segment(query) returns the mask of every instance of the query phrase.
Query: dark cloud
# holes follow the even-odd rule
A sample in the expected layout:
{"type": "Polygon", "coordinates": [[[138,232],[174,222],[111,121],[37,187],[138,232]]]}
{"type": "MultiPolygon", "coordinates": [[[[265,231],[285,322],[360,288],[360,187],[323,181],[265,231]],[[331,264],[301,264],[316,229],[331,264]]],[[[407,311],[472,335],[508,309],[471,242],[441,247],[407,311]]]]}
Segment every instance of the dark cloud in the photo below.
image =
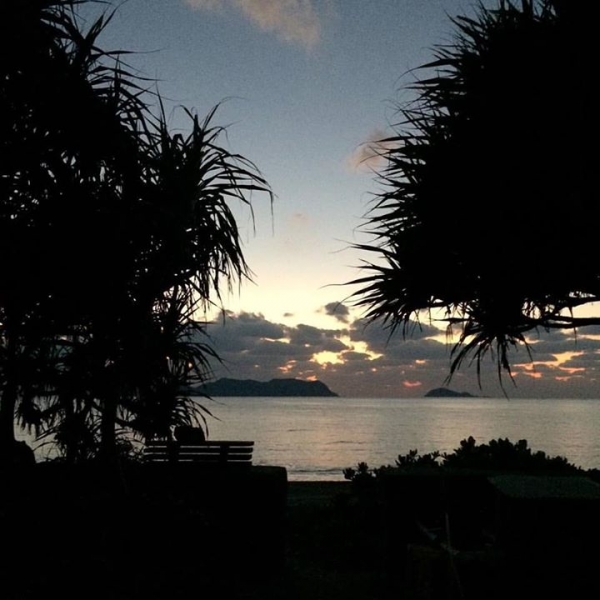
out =
{"type": "Polygon", "coordinates": [[[370,356],[366,353],[353,351],[346,351],[342,353],[343,361],[367,361],[371,360],[370,356]]]}
{"type": "MultiPolygon", "coordinates": [[[[281,376],[282,372],[292,363],[296,365],[296,369],[304,368],[305,371],[313,367],[311,360],[314,355],[326,351],[336,353],[349,349],[338,337],[339,333],[335,330],[324,330],[308,325],[301,324],[294,327],[268,322],[262,314],[242,313],[238,315],[228,314],[223,322],[209,326],[208,332],[215,348],[229,374],[242,378],[249,377],[248,371],[255,373],[258,368],[269,373],[269,377],[281,376]]],[[[213,367],[218,376],[223,367],[216,363],[213,367]]]]}
{"type": "Polygon", "coordinates": [[[578,337],[584,335],[600,335],[600,324],[598,325],[586,325],[588,326],[578,328],[575,333],[571,331],[571,335],[577,335],[578,337]]]}
{"type": "Polygon", "coordinates": [[[332,302],[325,305],[322,310],[326,314],[333,317],[342,323],[349,323],[350,313],[349,308],[341,302],[332,302]]]}
{"type": "Polygon", "coordinates": [[[349,330],[350,338],[354,341],[363,341],[369,344],[373,349],[384,350],[393,345],[404,343],[405,340],[417,340],[441,335],[443,332],[438,328],[426,323],[419,323],[412,321],[408,324],[405,330],[398,329],[392,334],[389,328],[385,328],[380,322],[370,322],[364,319],[358,319],[352,323],[349,330]]]}
{"type": "Polygon", "coordinates": [[[318,378],[339,394],[350,396],[408,397],[421,396],[430,389],[444,385],[470,393],[502,398],[505,393],[510,397],[597,397],[598,384],[596,377],[600,367],[600,342],[581,338],[576,344],[563,333],[553,332],[546,337],[542,334],[532,348],[533,366],[524,347],[511,351],[509,356],[513,370],[514,383],[505,373],[499,383],[496,355],[489,351],[479,365],[481,381],[477,379],[477,365],[467,359],[448,384],[447,379],[450,372],[452,345],[431,338],[441,332],[427,323],[416,326],[412,336],[405,339],[400,334],[390,338],[386,330],[374,323],[365,328],[362,320],[351,323],[343,330],[325,329],[305,324],[291,326],[270,322],[261,314],[250,313],[228,314],[223,321],[209,326],[208,331],[214,347],[223,360],[224,365],[214,364],[215,376],[229,376],[241,378],[269,379],[275,377],[318,378]],[[581,354],[557,366],[555,356],[567,351],[581,351],[581,354]],[[585,372],[571,373],[568,369],[584,368],[585,372]],[[319,355],[325,351],[332,355],[319,355]]]}
{"type": "Polygon", "coordinates": [[[285,338],[285,326],[268,321],[262,314],[241,312],[240,314],[226,313],[222,319],[209,326],[209,332],[212,337],[218,336],[222,341],[231,338],[248,338],[252,339],[257,338],[280,339],[285,338]]]}
{"type": "Polygon", "coordinates": [[[257,340],[254,345],[254,355],[262,357],[275,356],[286,356],[290,358],[297,358],[310,357],[311,353],[309,349],[302,350],[302,348],[295,346],[291,344],[275,340],[257,340]]]}
{"type": "Polygon", "coordinates": [[[442,361],[449,364],[452,347],[448,344],[431,339],[411,340],[407,340],[403,341],[398,341],[390,345],[385,349],[384,354],[389,360],[397,361],[416,360],[424,360],[428,361],[435,360],[442,361]]]}
{"type": "MultiPolygon", "coordinates": [[[[536,338],[535,343],[530,343],[530,348],[532,359],[536,361],[543,360],[553,360],[554,355],[559,355],[568,352],[592,352],[596,350],[600,350],[600,340],[597,340],[584,337],[572,338],[563,333],[555,333],[545,337],[536,338]]],[[[526,349],[520,348],[518,360],[523,361],[529,360],[526,349]]]]}
{"type": "Polygon", "coordinates": [[[338,338],[340,332],[336,330],[324,330],[309,325],[299,324],[297,327],[288,329],[288,333],[291,343],[311,347],[315,352],[326,351],[338,352],[348,348],[338,338]]]}
{"type": "Polygon", "coordinates": [[[590,338],[580,337],[576,339],[571,338],[566,340],[565,349],[569,352],[591,351],[600,350],[600,340],[590,338]]]}

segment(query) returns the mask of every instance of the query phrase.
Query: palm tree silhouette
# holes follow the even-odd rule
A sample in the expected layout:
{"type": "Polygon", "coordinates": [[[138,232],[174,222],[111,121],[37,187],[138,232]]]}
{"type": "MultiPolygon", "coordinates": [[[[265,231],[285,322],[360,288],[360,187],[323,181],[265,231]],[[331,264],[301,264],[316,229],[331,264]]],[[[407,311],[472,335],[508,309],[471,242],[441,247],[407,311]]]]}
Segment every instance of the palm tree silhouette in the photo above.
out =
{"type": "Polygon", "coordinates": [[[460,340],[454,350],[450,376],[472,352],[477,364],[489,350],[497,351],[498,372],[510,371],[508,349],[526,341],[525,334],[536,327],[569,328],[600,322],[576,317],[571,311],[600,297],[600,264],[596,259],[595,227],[600,209],[592,192],[593,160],[587,142],[596,130],[597,117],[592,107],[592,77],[594,56],[589,15],[580,4],[548,0],[524,0],[519,3],[502,0],[494,10],[480,6],[475,17],[460,16],[452,20],[457,32],[451,44],[436,47],[434,60],[420,68],[427,74],[410,86],[417,98],[399,107],[400,121],[396,134],[385,141],[386,168],[381,174],[382,192],[376,196],[365,226],[375,241],[357,247],[374,258],[366,263],[367,274],[351,282],[361,287],[354,297],[370,319],[382,319],[393,331],[426,312],[460,329],[460,340]]]}
{"type": "Polygon", "coordinates": [[[228,204],[232,199],[249,205],[249,192],[271,192],[253,164],[219,145],[220,128],[212,125],[215,109],[202,121],[188,109],[189,134],[170,133],[160,97],[143,89],[150,84],[133,75],[122,61],[124,52],[101,50],[96,41],[111,17],[103,15],[84,30],[76,11],[79,1],[45,0],[34,3],[9,2],[0,8],[4,49],[8,50],[19,39],[32,39],[22,53],[2,53],[7,73],[0,84],[0,108],[3,157],[0,194],[0,256],[1,371],[0,439],[9,449],[14,439],[14,409],[24,424],[36,427],[43,436],[55,435],[72,461],[97,456],[111,461],[117,455],[119,430],[133,430],[144,436],[162,435],[174,424],[202,423],[208,412],[180,393],[189,380],[202,381],[209,375],[209,358],[217,358],[203,335],[202,316],[211,303],[219,300],[222,287],[249,276],[236,223],[228,204]]]}

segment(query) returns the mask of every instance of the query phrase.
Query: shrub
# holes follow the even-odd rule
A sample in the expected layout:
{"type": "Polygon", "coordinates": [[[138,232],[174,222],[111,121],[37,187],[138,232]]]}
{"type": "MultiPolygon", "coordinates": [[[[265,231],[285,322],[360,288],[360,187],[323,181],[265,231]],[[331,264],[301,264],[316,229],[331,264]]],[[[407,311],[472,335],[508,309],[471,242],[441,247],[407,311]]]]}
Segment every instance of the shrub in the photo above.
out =
{"type": "Polygon", "coordinates": [[[360,485],[375,481],[383,472],[398,471],[416,468],[442,469],[446,468],[495,470],[495,471],[572,473],[578,472],[582,469],[570,463],[564,456],[549,457],[542,451],[533,452],[525,439],[514,443],[507,438],[492,439],[488,444],[477,444],[475,438],[471,437],[461,440],[460,445],[450,453],[442,453],[435,451],[420,455],[417,449],[410,450],[407,454],[398,456],[394,466],[386,465],[379,468],[371,469],[366,462],[359,462],[356,469],[351,468],[343,469],[344,478],[360,485]]]}
{"type": "Polygon", "coordinates": [[[557,456],[553,457],[547,456],[545,452],[539,451],[534,452],[529,448],[527,440],[523,440],[513,443],[507,438],[492,439],[488,444],[477,445],[474,437],[470,437],[460,442],[460,446],[451,453],[444,453],[444,467],[457,468],[488,469],[506,471],[540,471],[565,472],[576,472],[581,469],[568,462],[565,457],[557,456]]]}

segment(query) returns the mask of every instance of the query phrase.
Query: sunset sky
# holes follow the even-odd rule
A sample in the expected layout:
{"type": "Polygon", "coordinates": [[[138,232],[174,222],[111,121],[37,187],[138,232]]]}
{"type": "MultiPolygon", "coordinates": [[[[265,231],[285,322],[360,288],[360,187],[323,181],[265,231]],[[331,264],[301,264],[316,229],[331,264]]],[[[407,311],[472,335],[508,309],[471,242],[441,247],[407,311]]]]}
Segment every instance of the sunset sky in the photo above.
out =
{"type": "MultiPolygon", "coordinates": [[[[178,105],[194,109],[202,117],[220,102],[214,124],[228,127],[221,143],[254,162],[272,187],[275,197],[272,207],[266,196],[253,197],[255,221],[244,207],[235,207],[254,280],[224,298],[226,317],[210,327],[213,344],[226,363],[215,375],[265,380],[274,377],[318,378],[344,396],[401,397],[421,396],[429,389],[443,385],[449,370],[451,347],[439,327],[426,321],[405,340],[400,335],[388,341],[388,334],[377,325],[364,326],[361,313],[348,302],[340,304],[354,289],[344,284],[359,275],[362,256],[350,246],[370,239],[361,229],[370,201],[382,187],[373,172],[381,167],[369,151],[368,141],[386,137],[397,118],[396,105],[412,98],[406,87],[418,76],[411,70],[432,59],[432,46],[451,41],[453,29],[449,16],[474,14],[473,3],[459,0],[128,0],[122,3],[100,41],[105,49],[127,49],[136,53],[126,58],[141,74],[157,80],[174,129],[186,126],[178,105]]],[[[574,338],[560,333],[539,335],[532,347],[533,364],[523,347],[513,357],[516,387],[506,378],[504,384],[509,397],[598,397],[597,369],[600,332],[587,329],[574,338]]],[[[500,394],[493,360],[484,363],[481,392],[478,388],[475,367],[464,367],[449,387],[492,396],[500,394]]]]}

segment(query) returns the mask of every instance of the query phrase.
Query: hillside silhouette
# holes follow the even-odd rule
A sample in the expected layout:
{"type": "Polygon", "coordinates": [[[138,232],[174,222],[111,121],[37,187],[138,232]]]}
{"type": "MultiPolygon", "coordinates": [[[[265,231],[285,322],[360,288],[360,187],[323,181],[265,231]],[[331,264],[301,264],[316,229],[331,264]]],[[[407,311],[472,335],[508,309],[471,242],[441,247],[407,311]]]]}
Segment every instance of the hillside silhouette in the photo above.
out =
{"type": "Polygon", "coordinates": [[[307,381],[291,378],[273,379],[263,382],[250,379],[240,379],[222,378],[197,387],[191,388],[190,393],[196,393],[209,396],[250,397],[275,397],[279,396],[300,397],[336,397],[339,395],[332,391],[323,383],[319,381],[307,381]]]}

